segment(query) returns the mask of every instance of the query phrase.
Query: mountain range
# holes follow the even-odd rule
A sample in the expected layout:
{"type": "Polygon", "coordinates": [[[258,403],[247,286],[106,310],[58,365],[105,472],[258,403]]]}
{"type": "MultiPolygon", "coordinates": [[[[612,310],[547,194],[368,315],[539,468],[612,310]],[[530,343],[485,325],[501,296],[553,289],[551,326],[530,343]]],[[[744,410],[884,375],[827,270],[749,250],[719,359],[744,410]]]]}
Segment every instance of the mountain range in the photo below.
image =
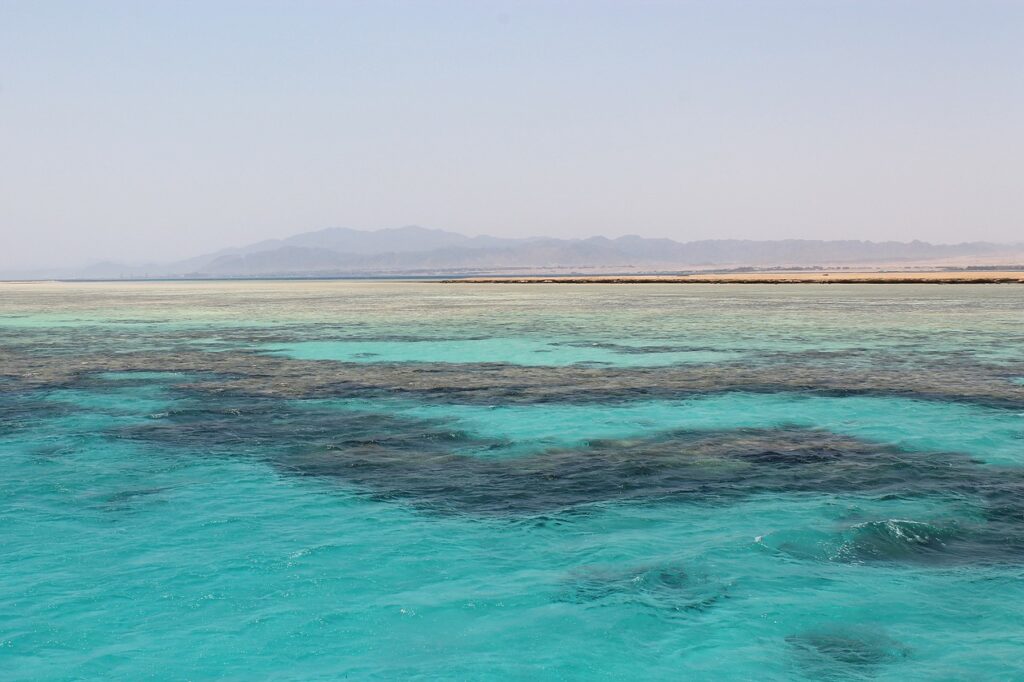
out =
{"type": "Polygon", "coordinates": [[[370,231],[334,227],[217,251],[180,261],[139,265],[105,262],[81,268],[20,273],[0,273],[7,278],[74,278],[97,279],[177,277],[213,278],[228,277],[301,277],[466,274],[589,271],[624,272],[723,269],[742,267],[836,267],[871,264],[989,262],[1003,257],[1005,263],[1024,261],[1024,245],[971,242],[952,245],[921,242],[879,242],[848,240],[706,240],[683,242],[629,235],[613,239],[598,236],[582,239],[472,237],[453,232],[413,226],[370,231]]]}

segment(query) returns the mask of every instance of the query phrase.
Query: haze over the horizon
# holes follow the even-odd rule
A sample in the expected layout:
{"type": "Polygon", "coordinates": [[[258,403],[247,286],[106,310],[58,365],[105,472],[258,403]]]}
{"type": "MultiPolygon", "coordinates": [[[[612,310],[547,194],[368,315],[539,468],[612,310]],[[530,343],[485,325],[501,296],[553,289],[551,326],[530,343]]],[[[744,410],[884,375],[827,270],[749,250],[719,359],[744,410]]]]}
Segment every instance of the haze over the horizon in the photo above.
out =
{"type": "Polygon", "coordinates": [[[1004,2],[344,2],[316,4],[229,2],[52,2],[0,0],[0,266],[7,269],[78,264],[94,260],[166,260],[334,225],[370,229],[417,224],[472,234],[574,237],[633,234],[684,241],[709,238],[1021,241],[1024,208],[1024,130],[1024,3],[1004,2]]]}

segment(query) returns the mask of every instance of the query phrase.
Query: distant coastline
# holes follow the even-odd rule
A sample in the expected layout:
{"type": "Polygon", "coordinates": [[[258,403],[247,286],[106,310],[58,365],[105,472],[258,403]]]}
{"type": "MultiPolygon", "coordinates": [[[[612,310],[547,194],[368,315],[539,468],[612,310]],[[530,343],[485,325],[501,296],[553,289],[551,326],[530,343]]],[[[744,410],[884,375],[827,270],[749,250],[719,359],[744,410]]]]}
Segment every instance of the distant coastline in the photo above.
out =
{"type": "Polygon", "coordinates": [[[334,228],[305,232],[281,239],[271,239],[170,262],[125,263],[106,261],[78,267],[43,267],[35,269],[0,269],[0,280],[124,280],[310,278],[402,278],[406,277],[457,278],[470,277],[629,276],[697,274],[705,272],[734,273],[817,271],[867,272],[888,269],[907,271],[959,270],[1014,271],[1024,269],[1024,243],[967,242],[958,244],[934,244],[923,242],[794,239],[774,240],[748,240],[728,239],[687,241],[633,236],[566,239],[550,237],[518,238],[475,236],[414,226],[372,231],[334,228]]]}
{"type": "Polygon", "coordinates": [[[338,281],[393,282],[460,284],[1024,284],[1024,268],[993,270],[977,269],[924,271],[914,270],[893,271],[799,270],[781,270],[643,274],[625,273],[588,274],[577,273],[565,274],[467,275],[463,276],[425,275],[284,276],[238,277],[112,278],[76,279],[0,279],[0,285],[119,284],[141,283],[172,284],[287,282],[305,283],[338,281]]]}
{"type": "Polygon", "coordinates": [[[905,272],[841,272],[821,271],[817,272],[767,272],[672,275],[605,276],[495,277],[473,277],[440,280],[444,283],[493,284],[765,284],[1024,284],[1024,271],[993,271],[987,272],[969,271],[905,272]]]}

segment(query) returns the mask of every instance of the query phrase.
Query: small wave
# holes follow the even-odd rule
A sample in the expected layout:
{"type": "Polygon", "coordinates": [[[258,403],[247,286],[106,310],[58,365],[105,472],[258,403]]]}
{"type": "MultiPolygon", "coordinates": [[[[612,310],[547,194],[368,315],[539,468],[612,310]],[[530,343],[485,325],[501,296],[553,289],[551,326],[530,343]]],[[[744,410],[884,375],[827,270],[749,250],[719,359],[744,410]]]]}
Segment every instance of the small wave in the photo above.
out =
{"type": "Polygon", "coordinates": [[[858,524],[837,533],[829,533],[821,531],[786,531],[764,534],[754,539],[756,543],[773,551],[798,559],[848,563],[892,562],[909,561],[920,562],[935,561],[944,557],[947,552],[949,543],[959,537],[960,531],[956,526],[942,527],[925,522],[903,519],[889,519],[858,524]]]}
{"type": "Polygon", "coordinates": [[[928,523],[902,519],[887,519],[889,520],[868,522],[856,525],[848,533],[838,552],[839,558],[854,561],[870,561],[874,560],[887,561],[922,558],[942,552],[946,549],[947,543],[957,535],[956,529],[938,527],[928,523]]]}

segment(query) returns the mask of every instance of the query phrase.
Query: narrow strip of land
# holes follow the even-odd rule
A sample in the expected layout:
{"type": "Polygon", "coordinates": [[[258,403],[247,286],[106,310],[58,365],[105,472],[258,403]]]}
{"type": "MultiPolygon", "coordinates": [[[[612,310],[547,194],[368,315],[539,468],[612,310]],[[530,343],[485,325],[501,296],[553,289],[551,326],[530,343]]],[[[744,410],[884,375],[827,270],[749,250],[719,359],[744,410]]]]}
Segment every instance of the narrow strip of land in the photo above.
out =
{"type": "Polygon", "coordinates": [[[1024,271],[946,271],[924,272],[880,272],[810,271],[798,272],[703,273],[684,275],[617,275],[575,276],[473,277],[442,280],[442,283],[513,284],[648,284],[679,284],[702,283],[729,284],[798,284],[802,283],[829,284],[971,284],[1024,283],[1024,271]]]}

